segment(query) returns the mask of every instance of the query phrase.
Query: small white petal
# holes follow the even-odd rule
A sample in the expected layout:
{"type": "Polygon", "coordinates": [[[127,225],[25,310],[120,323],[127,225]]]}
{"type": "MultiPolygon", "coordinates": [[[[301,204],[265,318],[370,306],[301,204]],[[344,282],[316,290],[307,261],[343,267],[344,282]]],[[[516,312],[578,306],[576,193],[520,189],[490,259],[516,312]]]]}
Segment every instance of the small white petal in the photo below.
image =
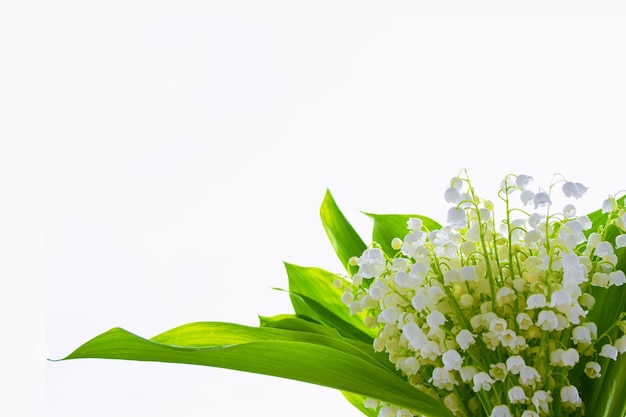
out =
{"type": "Polygon", "coordinates": [[[444,198],[448,203],[457,204],[461,201],[461,195],[458,189],[454,188],[449,188],[445,191],[444,196],[444,198]]]}
{"type": "Polygon", "coordinates": [[[447,350],[442,356],[442,361],[445,369],[449,371],[452,370],[460,370],[462,366],[463,359],[459,353],[455,350],[447,350]]]}
{"type": "Polygon", "coordinates": [[[566,204],[563,209],[563,213],[566,217],[570,218],[575,216],[576,214],[576,207],[572,204],[566,204]]]}
{"type": "Polygon", "coordinates": [[[533,191],[529,190],[526,190],[522,192],[520,196],[520,199],[524,205],[526,205],[534,198],[535,194],[533,191]]]}
{"type": "Polygon", "coordinates": [[[578,199],[583,196],[586,192],[588,188],[580,183],[567,182],[563,185],[562,189],[566,197],[574,197],[578,199]]]}
{"type": "Polygon", "coordinates": [[[602,346],[601,351],[599,354],[600,356],[615,360],[617,359],[618,351],[614,346],[607,344],[606,344],[602,346]]]}
{"type": "Polygon", "coordinates": [[[546,306],[547,304],[546,298],[544,294],[536,293],[538,294],[533,294],[528,297],[527,301],[527,305],[526,309],[542,308],[546,306]]]}
{"type": "Polygon", "coordinates": [[[533,180],[533,177],[531,176],[521,174],[519,175],[518,175],[515,182],[517,186],[523,189],[525,189],[529,183],[533,180]]]}
{"type": "Polygon", "coordinates": [[[548,205],[551,205],[551,200],[549,196],[546,192],[542,191],[534,195],[533,200],[534,205],[535,209],[548,205]]]}
{"type": "Polygon", "coordinates": [[[448,210],[447,221],[452,226],[460,228],[467,225],[467,216],[465,212],[462,208],[453,207],[448,210]]]}
{"type": "Polygon", "coordinates": [[[603,256],[613,254],[614,252],[613,248],[610,242],[603,241],[598,243],[596,249],[596,253],[595,251],[596,256],[603,257],[603,256]]]}

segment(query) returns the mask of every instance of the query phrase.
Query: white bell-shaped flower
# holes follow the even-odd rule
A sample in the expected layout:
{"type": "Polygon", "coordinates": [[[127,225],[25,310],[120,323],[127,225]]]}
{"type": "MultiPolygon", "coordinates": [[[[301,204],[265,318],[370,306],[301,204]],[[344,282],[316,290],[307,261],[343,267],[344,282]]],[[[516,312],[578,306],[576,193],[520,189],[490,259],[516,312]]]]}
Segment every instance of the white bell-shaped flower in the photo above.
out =
{"type": "Polygon", "coordinates": [[[515,184],[520,188],[524,190],[533,179],[533,177],[527,175],[521,174],[516,177],[515,184]]]}
{"type": "Polygon", "coordinates": [[[460,191],[456,188],[447,188],[444,194],[444,198],[448,203],[457,204],[461,201],[461,195],[460,191]]]}
{"type": "Polygon", "coordinates": [[[550,393],[543,390],[539,390],[534,392],[532,396],[531,401],[537,410],[537,411],[547,415],[549,413],[550,405],[553,399],[550,393]]]}
{"type": "Polygon", "coordinates": [[[490,417],[512,417],[511,411],[507,405],[496,405],[492,410],[490,417]]]}
{"type": "Polygon", "coordinates": [[[510,388],[507,393],[509,400],[512,404],[516,404],[520,403],[523,404],[528,403],[529,399],[524,390],[521,386],[515,386],[511,388],[510,388]]]}
{"type": "Polygon", "coordinates": [[[626,352],[626,335],[624,335],[617,339],[614,343],[614,345],[617,350],[620,354],[622,354],[626,352]]]}
{"type": "Polygon", "coordinates": [[[560,391],[561,400],[566,404],[574,408],[580,407],[582,405],[582,401],[579,395],[577,388],[572,385],[567,386],[563,386],[560,391]]]}
{"type": "Polygon", "coordinates": [[[571,218],[575,216],[576,214],[576,207],[572,204],[566,204],[563,209],[563,213],[566,217],[571,218]]]}
{"type": "Polygon", "coordinates": [[[540,293],[536,293],[529,296],[526,301],[527,301],[527,305],[526,309],[528,310],[538,308],[542,308],[546,306],[547,305],[547,301],[545,295],[540,293]]]}
{"type": "Polygon", "coordinates": [[[467,216],[465,210],[461,208],[457,207],[453,207],[448,210],[447,219],[447,223],[456,228],[464,228],[467,224],[467,216]]]}
{"type": "Polygon", "coordinates": [[[384,255],[381,249],[375,248],[371,248],[364,251],[361,257],[358,258],[357,263],[360,268],[358,273],[365,278],[372,278],[380,276],[385,270],[385,260],[384,255]]]}
{"type": "Polygon", "coordinates": [[[591,333],[588,327],[580,325],[576,327],[572,330],[572,341],[576,344],[591,344],[592,340],[591,337],[591,333]]]}
{"type": "Polygon", "coordinates": [[[536,193],[533,198],[534,208],[537,209],[537,208],[547,206],[552,204],[549,194],[544,191],[539,191],[541,192],[536,193]]]}
{"type": "Polygon", "coordinates": [[[460,370],[462,366],[463,359],[459,353],[455,350],[452,349],[445,352],[442,356],[442,361],[445,369],[449,371],[454,370],[460,370]]]}
{"type": "Polygon", "coordinates": [[[466,350],[472,345],[475,343],[475,338],[473,334],[468,330],[467,329],[463,329],[456,335],[455,339],[461,348],[461,349],[466,350]]]}
{"type": "Polygon", "coordinates": [[[484,372],[477,372],[473,377],[473,383],[474,387],[473,388],[474,392],[478,392],[482,390],[485,391],[491,391],[492,385],[496,382],[488,373],[484,372]]]}
{"type": "Polygon", "coordinates": [[[435,310],[430,313],[426,318],[427,323],[431,329],[435,329],[437,328],[446,322],[446,319],[444,314],[439,311],[435,310]]]}
{"type": "Polygon", "coordinates": [[[572,348],[569,348],[562,353],[561,358],[562,366],[565,366],[572,367],[578,363],[579,359],[579,354],[577,350],[572,348]]]}
{"type": "Polygon", "coordinates": [[[618,350],[613,346],[609,344],[604,344],[606,345],[603,345],[599,354],[600,356],[608,358],[614,360],[616,360],[618,355],[618,350]]]}
{"type": "Polygon", "coordinates": [[[598,363],[594,361],[590,361],[585,364],[584,372],[588,377],[593,379],[595,378],[599,378],[601,375],[601,365],[598,363]]]}
{"type": "Polygon", "coordinates": [[[520,369],[519,375],[521,384],[527,386],[533,386],[541,383],[541,377],[537,370],[533,367],[529,366],[525,366],[520,369]]]}
{"type": "Polygon", "coordinates": [[[589,189],[580,183],[576,183],[567,181],[562,187],[562,190],[566,197],[573,197],[577,199],[581,198],[586,192],[589,189]]]}
{"type": "Polygon", "coordinates": [[[621,270],[615,270],[617,271],[613,271],[608,274],[609,282],[610,285],[619,286],[624,285],[626,282],[626,274],[621,270]]]}

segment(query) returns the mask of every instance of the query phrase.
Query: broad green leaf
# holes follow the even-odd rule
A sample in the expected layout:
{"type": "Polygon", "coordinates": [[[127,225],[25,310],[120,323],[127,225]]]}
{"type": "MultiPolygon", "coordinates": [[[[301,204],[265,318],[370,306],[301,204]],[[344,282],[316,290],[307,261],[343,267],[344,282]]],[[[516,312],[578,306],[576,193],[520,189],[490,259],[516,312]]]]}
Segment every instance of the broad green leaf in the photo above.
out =
{"type": "Polygon", "coordinates": [[[587,409],[590,415],[597,417],[622,417],[626,416],[626,402],[624,398],[624,390],[626,386],[626,359],[622,353],[615,362],[611,362],[604,372],[601,383],[598,384],[593,391],[593,397],[587,404],[587,409]]]}
{"type": "Polygon", "coordinates": [[[371,334],[365,332],[358,327],[346,321],[332,313],[332,312],[323,305],[308,297],[301,294],[291,293],[292,297],[298,297],[303,301],[313,314],[313,318],[320,323],[337,330],[342,336],[352,338],[370,344],[373,342],[373,338],[371,334]]]}
{"type": "Polygon", "coordinates": [[[391,247],[391,242],[394,238],[398,238],[402,239],[408,233],[407,222],[410,218],[417,218],[421,219],[426,230],[430,231],[440,229],[441,225],[434,220],[422,215],[400,214],[380,214],[364,213],[369,217],[373,219],[374,223],[372,236],[372,240],[380,244],[383,250],[389,257],[393,257],[398,252],[391,247]]]}
{"type": "Polygon", "coordinates": [[[335,329],[316,323],[295,315],[287,314],[282,314],[280,315],[268,317],[264,316],[260,316],[260,326],[265,327],[314,333],[322,334],[335,337],[340,336],[339,332],[335,329]]]}
{"type": "Polygon", "coordinates": [[[334,249],[338,257],[349,273],[348,260],[354,256],[360,256],[367,246],[339,209],[329,190],[327,190],[324,199],[320,208],[320,215],[323,226],[334,249]]]}
{"type": "MultiPolygon", "coordinates": [[[[590,380],[584,373],[584,365],[585,361],[581,361],[570,373],[570,383],[582,388],[581,393],[583,393],[588,410],[594,410],[594,416],[624,416],[625,410],[620,414],[616,412],[616,404],[607,404],[610,395],[614,394],[615,387],[624,387],[625,380],[617,381],[616,369],[621,369],[622,375],[626,372],[626,361],[619,359],[616,363],[600,357],[603,370],[601,378],[590,380]]],[[[613,286],[607,289],[598,287],[591,287],[591,293],[596,300],[595,305],[588,315],[587,319],[595,323],[598,329],[598,334],[603,334],[612,326],[621,314],[626,311],[626,286],[613,286]]],[[[605,228],[608,217],[608,213],[602,213],[600,209],[588,215],[593,225],[586,233],[596,232],[600,227],[605,228]]],[[[621,248],[615,251],[618,258],[617,268],[626,272],[626,248],[621,248]]],[[[622,232],[612,224],[605,232],[606,240],[614,243],[616,236],[622,232]]],[[[624,197],[618,200],[623,204],[624,197]]]]}
{"type": "Polygon", "coordinates": [[[261,317],[261,325],[267,327],[304,332],[315,333],[341,339],[342,343],[348,343],[361,350],[370,357],[378,362],[383,366],[400,375],[394,364],[389,361],[388,354],[374,351],[371,338],[365,341],[361,341],[350,338],[343,337],[336,329],[327,326],[315,323],[294,315],[280,315],[271,317],[261,317]]]}
{"type": "MultiPolygon", "coordinates": [[[[597,287],[592,287],[592,294],[596,300],[594,307],[588,315],[588,319],[596,323],[598,327],[598,334],[604,333],[617,319],[620,314],[626,311],[626,285],[621,286],[612,286],[606,289],[597,287]]],[[[615,251],[618,260],[616,268],[626,272],[626,248],[620,248],[615,251]]],[[[606,237],[608,241],[614,244],[616,236],[621,233],[616,226],[612,225],[608,228],[606,237]]]]}
{"type": "MultiPolygon", "coordinates": [[[[622,398],[624,394],[624,389],[626,382],[626,361],[623,354],[618,356],[618,360],[614,362],[604,358],[601,362],[603,372],[601,378],[593,380],[586,379],[584,382],[585,392],[590,399],[586,402],[589,410],[594,410],[594,416],[603,417],[626,416],[626,401],[617,401],[616,398],[622,398]]],[[[626,285],[613,286],[608,289],[593,287],[592,294],[596,299],[596,304],[589,314],[588,319],[596,323],[598,328],[598,335],[606,332],[610,326],[614,324],[621,314],[626,311],[626,285]]],[[[621,248],[616,251],[618,259],[617,268],[626,272],[626,248],[621,248]]],[[[617,335],[617,328],[610,333],[613,341],[617,335]]],[[[608,240],[615,240],[614,232],[608,236],[608,240]]]]}
{"type": "Polygon", "coordinates": [[[191,323],[168,331],[151,339],[145,339],[120,328],[115,328],[92,339],[64,359],[92,358],[166,362],[210,366],[281,377],[356,393],[412,409],[421,414],[433,417],[452,417],[451,413],[440,403],[410,385],[397,375],[381,365],[354,345],[355,341],[348,343],[336,338],[310,333],[268,328],[258,328],[226,323],[191,323]]]}
{"type": "Polygon", "coordinates": [[[610,326],[614,324],[620,314],[626,311],[626,286],[613,286],[607,289],[597,287],[593,287],[591,293],[595,299],[595,304],[593,309],[588,313],[588,320],[595,322],[598,328],[598,334],[604,333],[610,326]]]}
{"type": "Polygon", "coordinates": [[[330,326],[334,323],[342,324],[341,328],[336,329],[342,334],[369,335],[369,341],[376,335],[373,330],[366,327],[363,322],[363,315],[351,315],[347,306],[341,301],[342,291],[336,288],[333,283],[337,276],[320,268],[298,266],[293,264],[285,263],[289,281],[289,289],[292,304],[297,315],[311,318],[316,321],[330,326]],[[351,326],[355,331],[347,331],[345,325],[351,326]]]}

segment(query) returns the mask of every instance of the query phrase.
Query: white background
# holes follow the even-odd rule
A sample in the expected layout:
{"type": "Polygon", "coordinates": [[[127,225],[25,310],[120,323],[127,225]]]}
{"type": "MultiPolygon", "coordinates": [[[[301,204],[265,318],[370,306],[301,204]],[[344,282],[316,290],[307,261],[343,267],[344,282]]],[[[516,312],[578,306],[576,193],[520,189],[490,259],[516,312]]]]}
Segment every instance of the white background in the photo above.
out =
{"type": "Polygon", "coordinates": [[[608,194],[625,188],[626,38],[623,9],[597,1],[591,10],[576,2],[525,2],[522,9],[505,2],[420,3],[316,2],[65,1],[34,3],[14,1],[2,6],[0,88],[1,133],[0,166],[2,376],[9,384],[0,397],[1,408],[20,407],[19,415],[46,415],[50,417],[248,415],[359,416],[337,391],[301,383],[217,369],[178,365],[90,360],[50,363],[45,358],[61,358],[91,337],[118,325],[147,338],[183,323],[208,320],[257,325],[257,316],[291,312],[287,296],[270,288],[287,286],[282,261],[342,272],[319,221],[318,210],[327,187],[366,241],[371,225],[361,211],[380,213],[422,213],[444,222],[446,206],[441,197],[448,180],[466,167],[480,194],[493,199],[501,177],[510,172],[534,175],[536,186],[546,186],[555,172],[592,188],[578,206],[581,213],[595,209],[608,194]]]}

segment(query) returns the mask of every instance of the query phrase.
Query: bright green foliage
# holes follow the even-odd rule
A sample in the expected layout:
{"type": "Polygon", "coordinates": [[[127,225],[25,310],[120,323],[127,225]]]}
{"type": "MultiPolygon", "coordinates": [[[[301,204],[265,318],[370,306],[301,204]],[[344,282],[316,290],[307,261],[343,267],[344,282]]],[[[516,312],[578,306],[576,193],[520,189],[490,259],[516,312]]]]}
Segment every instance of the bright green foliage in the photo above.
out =
{"type": "MultiPolygon", "coordinates": [[[[408,383],[384,353],[374,351],[372,344],[376,331],[364,324],[365,313],[352,314],[341,299],[343,292],[334,285],[338,276],[318,268],[304,267],[285,263],[289,285],[288,291],[295,313],[269,317],[260,317],[260,328],[228,323],[205,322],[186,324],[149,339],[141,337],[119,328],[114,328],[88,341],[64,359],[92,358],[166,362],[217,367],[286,378],[341,390],[347,400],[368,417],[377,417],[377,411],[363,406],[367,397],[400,406],[427,417],[451,417],[452,413],[441,403],[408,383]]],[[[580,380],[584,382],[589,415],[600,417],[622,416],[626,414],[626,401],[613,399],[623,396],[623,388],[626,384],[626,361],[621,354],[616,363],[607,368],[602,378],[588,380],[579,369],[580,380]]],[[[322,224],[339,259],[351,276],[350,259],[363,253],[367,246],[339,209],[331,194],[327,191],[320,209],[322,224]]],[[[373,220],[373,239],[390,258],[395,252],[391,246],[391,239],[406,236],[408,218],[421,218],[425,230],[434,230],[442,228],[436,221],[420,215],[365,214],[373,220]]],[[[594,289],[597,306],[590,314],[601,332],[626,310],[626,285],[618,290],[594,289]]],[[[606,223],[607,216],[598,211],[588,215],[594,226],[588,232],[595,231],[606,223]]],[[[626,269],[626,247],[617,251],[620,269],[626,269]]],[[[611,230],[607,240],[616,238],[611,230]]]]}
{"type": "Polygon", "coordinates": [[[320,209],[320,215],[323,226],[334,249],[339,259],[349,272],[348,265],[349,259],[354,256],[358,256],[366,249],[366,245],[339,209],[330,192],[331,191],[327,191],[320,209]]]}
{"type": "MultiPolygon", "coordinates": [[[[593,410],[594,417],[626,416],[626,403],[623,399],[626,385],[626,360],[621,354],[615,363],[607,368],[610,360],[603,357],[601,361],[602,368],[607,370],[600,378],[592,380],[582,377],[582,369],[577,369],[580,374],[580,382],[589,398],[586,402],[589,410],[593,410]],[[617,402],[615,398],[623,398],[617,402]]],[[[592,294],[596,300],[596,307],[589,313],[589,319],[596,323],[600,334],[605,332],[609,326],[616,321],[620,314],[626,312],[626,286],[607,288],[594,288],[592,294]]],[[[598,229],[604,228],[609,217],[609,213],[603,213],[599,209],[587,215],[592,222],[592,227],[586,233],[598,232],[598,229]]],[[[626,248],[621,248],[615,251],[618,258],[617,268],[626,272],[626,248]]],[[[614,243],[616,237],[621,231],[614,225],[610,225],[606,233],[607,241],[614,243]]],[[[617,204],[624,205],[625,196],[617,200],[617,204]]],[[[617,329],[610,333],[613,340],[617,333],[617,329]]]]}
{"type": "Polygon", "coordinates": [[[289,290],[293,307],[297,314],[336,329],[341,335],[363,341],[371,344],[374,333],[363,325],[363,320],[361,316],[355,315],[351,316],[348,309],[341,301],[341,290],[334,287],[333,282],[336,278],[336,275],[318,268],[310,267],[303,267],[286,263],[286,268],[289,280],[289,290]]]}
{"type": "Polygon", "coordinates": [[[364,213],[368,216],[373,219],[374,223],[372,237],[372,241],[377,242],[388,257],[393,257],[397,251],[391,248],[391,239],[404,237],[407,233],[407,221],[411,218],[418,218],[422,220],[424,227],[428,230],[433,230],[440,229],[441,225],[435,221],[425,216],[417,215],[387,214],[380,214],[364,213]]]}
{"type": "Polygon", "coordinates": [[[402,405],[429,416],[443,416],[440,404],[411,386],[395,373],[382,364],[368,345],[349,339],[306,331],[299,331],[265,327],[257,328],[228,323],[203,322],[189,324],[176,328],[150,339],[145,339],[119,328],[114,328],[82,345],[65,359],[90,358],[137,360],[203,365],[238,370],[292,379],[352,392],[402,405]]]}

